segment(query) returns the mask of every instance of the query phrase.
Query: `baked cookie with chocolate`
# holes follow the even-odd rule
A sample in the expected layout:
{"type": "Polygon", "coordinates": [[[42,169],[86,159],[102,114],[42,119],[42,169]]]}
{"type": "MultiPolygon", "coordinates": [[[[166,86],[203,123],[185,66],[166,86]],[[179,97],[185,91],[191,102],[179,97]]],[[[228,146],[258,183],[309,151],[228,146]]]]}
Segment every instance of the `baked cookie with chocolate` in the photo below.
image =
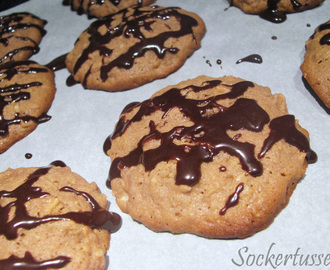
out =
{"type": "Polygon", "coordinates": [[[8,15],[4,16],[0,16],[0,64],[10,61],[18,61],[27,60],[30,56],[39,52],[39,44],[42,38],[46,33],[44,26],[48,22],[30,13],[24,12],[20,13],[15,13],[8,15]]]}
{"type": "Polygon", "coordinates": [[[0,242],[1,246],[0,255],[0,269],[16,269],[15,265],[19,264],[21,269],[106,269],[105,254],[109,248],[110,238],[110,233],[118,230],[121,225],[121,218],[118,214],[108,211],[106,195],[101,194],[95,182],[89,183],[79,175],[73,172],[63,162],[57,161],[48,166],[39,168],[27,168],[9,169],[0,174],[0,242]]]}
{"type": "Polygon", "coordinates": [[[121,10],[135,5],[140,6],[145,6],[150,5],[156,1],[154,0],[105,0],[101,1],[87,0],[65,0],[62,2],[64,6],[65,5],[71,6],[71,10],[77,11],[79,15],[86,13],[89,17],[93,17],[102,18],[106,16],[117,12],[121,10]]]}
{"type": "Polygon", "coordinates": [[[219,78],[202,76],[162,89],[146,101],[133,103],[124,109],[113,133],[105,143],[105,148],[112,161],[109,176],[109,184],[120,208],[134,219],[155,231],[169,231],[173,233],[190,233],[209,238],[242,238],[247,237],[269,226],[277,215],[287,204],[298,182],[304,175],[308,162],[316,162],[317,155],[310,149],[307,131],[300,126],[294,116],[287,113],[285,97],[280,94],[272,94],[269,88],[231,76],[219,78]]]}
{"type": "Polygon", "coordinates": [[[54,72],[44,66],[40,65],[33,61],[27,60],[25,61],[16,61],[8,62],[0,66],[0,153],[2,153],[12,146],[13,144],[22,139],[29,134],[36,128],[38,124],[49,120],[51,117],[46,114],[50,107],[54,98],[56,90],[54,78],[54,72]]]}
{"type": "Polygon", "coordinates": [[[327,21],[316,28],[314,33],[306,43],[306,50],[304,60],[301,66],[301,70],[303,74],[303,76],[315,92],[329,109],[330,107],[330,73],[329,75],[330,67],[330,21],[327,21]]]}
{"type": "Polygon", "coordinates": [[[168,8],[156,6],[129,8],[92,23],[89,28],[80,35],[72,51],[66,56],[66,65],[74,80],[80,82],[85,88],[112,91],[116,91],[135,88],[153,80],[164,77],[180,68],[191,54],[200,47],[201,40],[205,32],[205,25],[201,18],[197,15],[179,8],[168,8]]]}
{"type": "Polygon", "coordinates": [[[288,0],[228,0],[232,6],[236,6],[246,13],[251,14],[259,14],[262,18],[266,19],[275,23],[280,23],[286,20],[286,13],[300,12],[305,10],[314,8],[322,3],[325,0],[294,0],[296,1],[288,0]]]}

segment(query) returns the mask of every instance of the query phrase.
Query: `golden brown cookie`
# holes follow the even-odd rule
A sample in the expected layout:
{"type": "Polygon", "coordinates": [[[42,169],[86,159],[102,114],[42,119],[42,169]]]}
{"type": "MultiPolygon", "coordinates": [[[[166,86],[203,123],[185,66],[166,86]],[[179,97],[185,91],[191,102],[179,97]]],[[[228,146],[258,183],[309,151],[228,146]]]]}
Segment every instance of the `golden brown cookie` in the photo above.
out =
{"type": "Polygon", "coordinates": [[[135,88],[153,80],[164,77],[180,68],[191,54],[200,47],[200,42],[205,30],[205,26],[201,18],[196,14],[177,8],[166,8],[157,6],[129,8],[91,24],[89,28],[81,34],[72,51],[67,55],[66,66],[72,74],[74,80],[80,82],[85,88],[112,91],[116,91],[135,88]]]}
{"type": "Polygon", "coordinates": [[[305,173],[308,162],[316,162],[317,155],[310,149],[307,131],[300,127],[294,117],[287,112],[285,98],[280,94],[272,95],[270,89],[232,76],[218,78],[200,77],[167,87],[159,91],[148,100],[130,104],[124,110],[109,141],[104,145],[112,161],[109,176],[110,180],[109,184],[120,208],[134,219],[157,231],[169,231],[173,233],[191,233],[210,238],[245,238],[269,226],[277,215],[287,204],[299,180],[305,173]]]}
{"type": "Polygon", "coordinates": [[[86,13],[88,16],[93,17],[101,18],[119,11],[126,8],[137,5],[142,6],[146,6],[151,4],[155,2],[155,0],[105,0],[101,1],[85,0],[64,0],[62,5],[67,5],[71,6],[71,10],[77,11],[79,15],[86,13]]]}
{"type": "Polygon", "coordinates": [[[321,99],[328,108],[330,108],[330,45],[330,21],[325,23],[318,26],[314,33],[306,43],[306,50],[304,60],[301,66],[301,70],[304,77],[315,92],[321,99]]]}
{"type": "Polygon", "coordinates": [[[45,34],[44,26],[47,22],[43,20],[32,14],[25,12],[15,13],[5,16],[0,16],[0,64],[10,61],[19,61],[28,59],[32,54],[39,52],[39,44],[42,38],[45,34]]]}
{"type": "Polygon", "coordinates": [[[119,215],[108,211],[107,201],[105,195],[101,194],[95,183],[89,183],[79,175],[74,173],[63,162],[57,161],[48,166],[39,168],[27,168],[9,169],[4,172],[0,173],[0,245],[7,248],[0,248],[0,269],[13,269],[13,265],[20,262],[21,269],[88,269],[105,269],[105,254],[109,248],[110,238],[110,233],[118,230],[121,225],[121,219],[119,215]]]}
{"type": "Polygon", "coordinates": [[[288,0],[228,0],[231,5],[238,7],[246,13],[251,14],[260,14],[261,17],[275,23],[279,23],[286,20],[286,13],[300,12],[309,9],[311,9],[321,4],[325,0],[294,0],[296,1],[288,0]]]}
{"type": "Polygon", "coordinates": [[[32,61],[26,60],[27,61],[8,62],[0,66],[0,154],[5,151],[15,143],[25,137],[35,129],[37,125],[50,119],[46,114],[52,103],[56,91],[53,71],[32,61]]]}

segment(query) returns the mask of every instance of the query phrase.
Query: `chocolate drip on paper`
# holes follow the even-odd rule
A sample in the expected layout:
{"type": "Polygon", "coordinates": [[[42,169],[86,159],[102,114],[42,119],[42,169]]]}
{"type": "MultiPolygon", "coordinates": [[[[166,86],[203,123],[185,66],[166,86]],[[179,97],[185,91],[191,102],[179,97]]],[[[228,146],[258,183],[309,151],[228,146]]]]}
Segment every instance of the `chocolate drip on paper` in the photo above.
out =
{"type": "Polygon", "coordinates": [[[65,60],[67,55],[68,54],[64,54],[56,58],[50,62],[46,65],[45,66],[53,71],[56,71],[66,68],[65,60]]]}
{"type": "Polygon", "coordinates": [[[15,13],[5,16],[0,16],[0,42],[6,46],[8,45],[10,39],[12,38],[30,41],[35,45],[31,46],[25,46],[11,51],[4,56],[0,60],[0,65],[4,61],[8,59],[12,60],[15,55],[21,51],[31,51],[33,55],[39,52],[39,47],[37,43],[33,40],[25,36],[15,36],[12,34],[18,30],[25,30],[29,28],[34,28],[38,30],[43,37],[46,33],[45,29],[39,25],[30,23],[25,23],[21,22],[26,15],[30,15],[34,18],[41,20],[46,25],[47,21],[41,19],[29,13],[25,12],[20,13],[15,13]]]}
{"type": "MultiPolygon", "coordinates": [[[[27,115],[22,116],[18,114],[15,114],[15,117],[11,119],[5,119],[3,113],[5,106],[13,103],[17,103],[21,101],[30,99],[30,93],[23,90],[33,87],[37,87],[43,84],[40,82],[36,81],[34,82],[29,82],[25,84],[15,84],[9,85],[5,87],[0,88],[0,136],[4,136],[8,134],[8,129],[9,125],[16,124],[23,122],[33,121],[38,124],[48,121],[51,117],[46,114],[43,114],[39,117],[35,117],[27,115]]],[[[34,63],[33,61],[19,61],[15,62],[8,62],[1,66],[1,74],[2,72],[1,82],[6,80],[9,81],[17,74],[42,73],[48,72],[47,68],[34,67],[30,65],[34,63]]]]}
{"type": "MultiPolygon", "coordinates": [[[[90,43],[88,47],[84,49],[80,57],[75,64],[73,71],[73,76],[77,73],[84,63],[89,59],[89,55],[97,51],[104,57],[108,57],[112,54],[112,50],[105,47],[112,39],[122,36],[127,39],[132,38],[139,40],[126,51],[108,63],[104,63],[100,71],[100,77],[103,82],[107,80],[109,72],[116,67],[122,69],[130,69],[133,65],[135,59],[144,56],[147,51],[153,51],[160,59],[164,58],[167,53],[176,54],[179,49],[174,47],[166,48],[165,43],[169,38],[177,38],[191,34],[194,39],[193,28],[199,24],[194,18],[179,12],[180,8],[161,8],[157,6],[153,6],[152,10],[145,11],[139,8],[123,10],[113,15],[108,16],[91,24],[86,31],[90,36],[89,39],[90,43]],[[175,18],[180,24],[180,29],[175,31],[170,29],[166,32],[161,33],[157,36],[148,38],[144,35],[142,30],[152,31],[151,26],[159,19],[166,21],[171,18],[175,18]],[[122,22],[111,29],[111,24],[119,14],[122,16],[122,22]],[[105,27],[109,29],[104,35],[100,34],[97,30],[101,27],[105,27]],[[126,14],[133,10],[133,14],[130,15],[126,14]]],[[[82,84],[86,87],[86,84],[90,71],[87,71],[82,84]]]]}
{"type": "Polygon", "coordinates": [[[38,261],[34,259],[30,252],[26,252],[23,258],[13,255],[6,259],[0,260],[0,269],[13,270],[17,269],[32,270],[46,270],[51,268],[52,269],[58,269],[62,268],[72,260],[68,257],[64,256],[59,256],[55,258],[48,260],[38,261]]]}
{"type": "Polygon", "coordinates": [[[35,217],[29,215],[25,206],[25,203],[36,198],[42,198],[48,195],[48,192],[43,192],[41,188],[34,185],[39,179],[39,178],[47,174],[51,168],[55,166],[64,167],[66,166],[62,161],[55,161],[48,166],[39,168],[29,176],[23,184],[11,191],[0,191],[0,198],[12,198],[17,199],[4,206],[0,206],[0,234],[5,236],[8,240],[15,239],[19,228],[23,228],[29,230],[45,223],[58,221],[71,220],[77,223],[86,225],[92,228],[101,228],[106,229],[112,233],[117,231],[121,226],[121,218],[118,214],[110,212],[101,208],[101,207],[92,196],[85,192],[75,190],[71,187],[63,187],[60,191],[67,192],[73,192],[79,196],[83,196],[90,205],[92,209],[91,211],[77,212],[72,212],[56,215],[50,215],[42,217],[35,217]],[[9,213],[15,207],[15,215],[12,220],[8,221],[9,213]]]}
{"type": "Polygon", "coordinates": [[[253,54],[251,55],[250,55],[246,57],[240,59],[235,63],[238,64],[239,64],[243,62],[257,63],[260,64],[263,62],[262,57],[258,54],[253,54]]]}

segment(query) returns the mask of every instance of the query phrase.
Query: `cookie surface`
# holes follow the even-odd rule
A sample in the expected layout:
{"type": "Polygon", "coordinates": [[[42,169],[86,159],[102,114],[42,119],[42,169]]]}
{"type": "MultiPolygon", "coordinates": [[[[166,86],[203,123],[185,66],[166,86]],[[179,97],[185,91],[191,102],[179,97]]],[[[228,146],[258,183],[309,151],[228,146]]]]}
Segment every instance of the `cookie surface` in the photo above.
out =
{"type": "Polygon", "coordinates": [[[286,18],[285,12],[286,13],[300,12],[302,11],[313,8],[321,4],[325,0],[301,0],[297,1],[287,0],[228,0],[232,6],[236,6],[242,10],[246,13],[251,14],[260,14],[263,18],[276,23],[283,22],[286,18]]]}
{"type": "Polygon", "coordinates": [[[70,5],[72,10],[74,10],[81,14],[85,13],[90,16],[94,17],[101,18],[106,16],[117,12],[123,9],[136,5],[142,6],[146,6],[152,4],[156,0],[105,0],[101,1],[81,0],[64,0],[63,3],[65,5],[70,5]]]}
{"type": "Polygon", "coordinates": [[[116,91],[135,88],[153,80],[164,77],[180,68],[191,54],[200,47],[200,42],[206,28],[200,17],[193,13],[177,8],[166,8],[157,6],[141,7],[129,8],[91,24],[89,28],[81,34],[75,45],[74,49],[67,55],[66,66],[72,74],[74,80],[80,82],[85,88],[112,91],[116,91]]]}
{"type": "Polygon", "coordinates": [[[270,89],[235,77],[213,78],[203,76],[160,90],[150,99],[140,103],[132,103],[124,109],[114,132],[105,146],[112,162],[109,175],[112,192],[120,208],[135,220],[141,222],[154,231],[169,231],[173,233],[191,233],[210,238],[244,238],[269,226],[276,216],[286,205],[299,180],[305,173],[307,162],[316,162],[316,154],[309,148],[308,133],[298,125],[294,117],[288,114],[284,96],[278,94],[272,95],[270,89]]]}
{"type": "Polygon", "coordinates": [[[318,26],[314,33],[306,43],[306,50],[304,60],[301,66],[301,70],[304,77],[315,92],[321,99],[328,108],[330,108],[330,76],[329,72],[330,68],[330,21],[325,23],[318,26]]]}
{"type": "Polygon", "coordinates": [[[42,38],[46,33],[44,26],[47,22],[30,13],[24,12],[20,13],[15,13],[5,16],[0,16],[0,65],[9,61],[19,61],[26,60],[33,54],[39,52],[39,44],[42,38]]]}
{"type": "Polygon", "coordinates": [[[0,251],[0,269],[12,269],[13,264],[20,262],[22,266],[27,267],[33,265],[33,269],[59,268],[64,269],[105,269],[105,254],[109,248],[110,238],[110,232],[116,232],[122,224],[120,216],[107,210],[107,201],[105,195],[101,194],[95,183],[89,183],[79,175],[72,172],[64,163],[57,161],[48,166],[39,168],[27,168],[9,169],[0,174],[0,243],[3,248],[0,251]]]}
{"type": "Polygon", "coordinates": [[[0,66],[0,153],[2,153],[12,146],[12,145],[26,136],[34,130],[38,124],[51,119],[46,114],[52,103],[56,91],[53,71],[32,61],[27,60],[25,61],[9,62],[0,66]]]}

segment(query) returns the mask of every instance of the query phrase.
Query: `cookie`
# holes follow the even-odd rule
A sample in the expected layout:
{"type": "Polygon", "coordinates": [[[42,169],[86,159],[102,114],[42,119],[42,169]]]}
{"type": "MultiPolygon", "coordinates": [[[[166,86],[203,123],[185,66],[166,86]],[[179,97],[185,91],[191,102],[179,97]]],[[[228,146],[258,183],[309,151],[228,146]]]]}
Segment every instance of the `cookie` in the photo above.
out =
{"type": "Polygon", "coordinates": [[[80,82],[85,88],[112,91],[116,91],[135,88],[153,80],[164,77],[180,68],[191,54],[200,47],[200,41],[205,32],[205,25],[201,18],[197,15],[179,8],[166,8],[158,6],[129,8],[100,20],[93,22],[88,29],[81,34],[73,49],[66,57],[66,65],[74,80],[80,82]]]}
{"type": "Polygon", "coordinates": [[[39,52],[39,44],[42,38],[46,33],[44,26],[47,22],[30,13],[24,12],[19,13],[15,13],[5,16],[0,16],[0,65],[9,61],[20,61],[27,60],[30,56],[39,52]]]}
{"type": "Polygon", "coordinates": [[[280,23],[286,20],[286,13],[300,12],[309,9],[311,9],[321,4],[325,0],[300,0],[298,1],[286,0],[228,0],[232,6],[236,6],[246,13],[251,14],[260,14],[261,17],[275,23],[280,23]]]}
{"type": "Polygon", "coordinates": [[[95,182],[89,183],[79,175],[72,172],[62,161],[56,161],[49,166],[38,168],[27,168],[9,169],[0,174],[0,243],[2,247],[0,251],[0,269],[14,269],[15,262],[20,264],[20,269],[59,269],[105,269],[105,255],[110,245],[110,233],[118,230],[121,225],[121,219],[119,215],[108,211],[106,195],[101,194],[95,182]]]}
{"type": "Polygon", "coordinates": [[[301,66],[301,70],[303,74],[303,76],[315,92],[329,109],[330,107],[330,77],[329,73],[330,67],[330,21],[327,22],[318,26],[314,33],[306,43],[306,50],[304,60],[301,66]]]}
{"type": "Polygon", "coordinates": [[[54,79],[54,72],[46,67],[29,60],[24,61],[8,62],[0,66],[0,153],[2,153],[12,146],[13,144],[22,139],[29,134],[36,128],[38,124],[49,120],[51,117],[46,114],[52,103],[56,91],[54,79]]]}
{"type": "Polygon", "coordinates": [[[62,2],[64,6],[65,5],[71,6],[71,10],[77,11],[79,15],[86,13],[89,17],[93,17],[102,18],[106,16],[117,12],[123,9],[133,6],[137,5],[142,6],[146,6],[151,4],[155,2],[155,0],[105,0],[101,1],[81,0],[65,0],[62,2]]]}
{"type": "Polygon", "coordinates": [[[285,98],[280,94],[272,95],[270,89],[232,76],[217,78],[202,76],[164,88],[148,100],[130,104],[123,111],[112,135],[105,143],[105,149],[112,160],[108,183],[120,208],[134,219],[155,231],[169,231],[173,233],[190,233],[209,238],[242,238],[247,237],[269,226],[277,215],[287,204],[298,182],[304,175],[308,163],[316,162],[317,154],[310,149],[307,131],[299,126],[295,117],[287,112],[285,98]]]}

